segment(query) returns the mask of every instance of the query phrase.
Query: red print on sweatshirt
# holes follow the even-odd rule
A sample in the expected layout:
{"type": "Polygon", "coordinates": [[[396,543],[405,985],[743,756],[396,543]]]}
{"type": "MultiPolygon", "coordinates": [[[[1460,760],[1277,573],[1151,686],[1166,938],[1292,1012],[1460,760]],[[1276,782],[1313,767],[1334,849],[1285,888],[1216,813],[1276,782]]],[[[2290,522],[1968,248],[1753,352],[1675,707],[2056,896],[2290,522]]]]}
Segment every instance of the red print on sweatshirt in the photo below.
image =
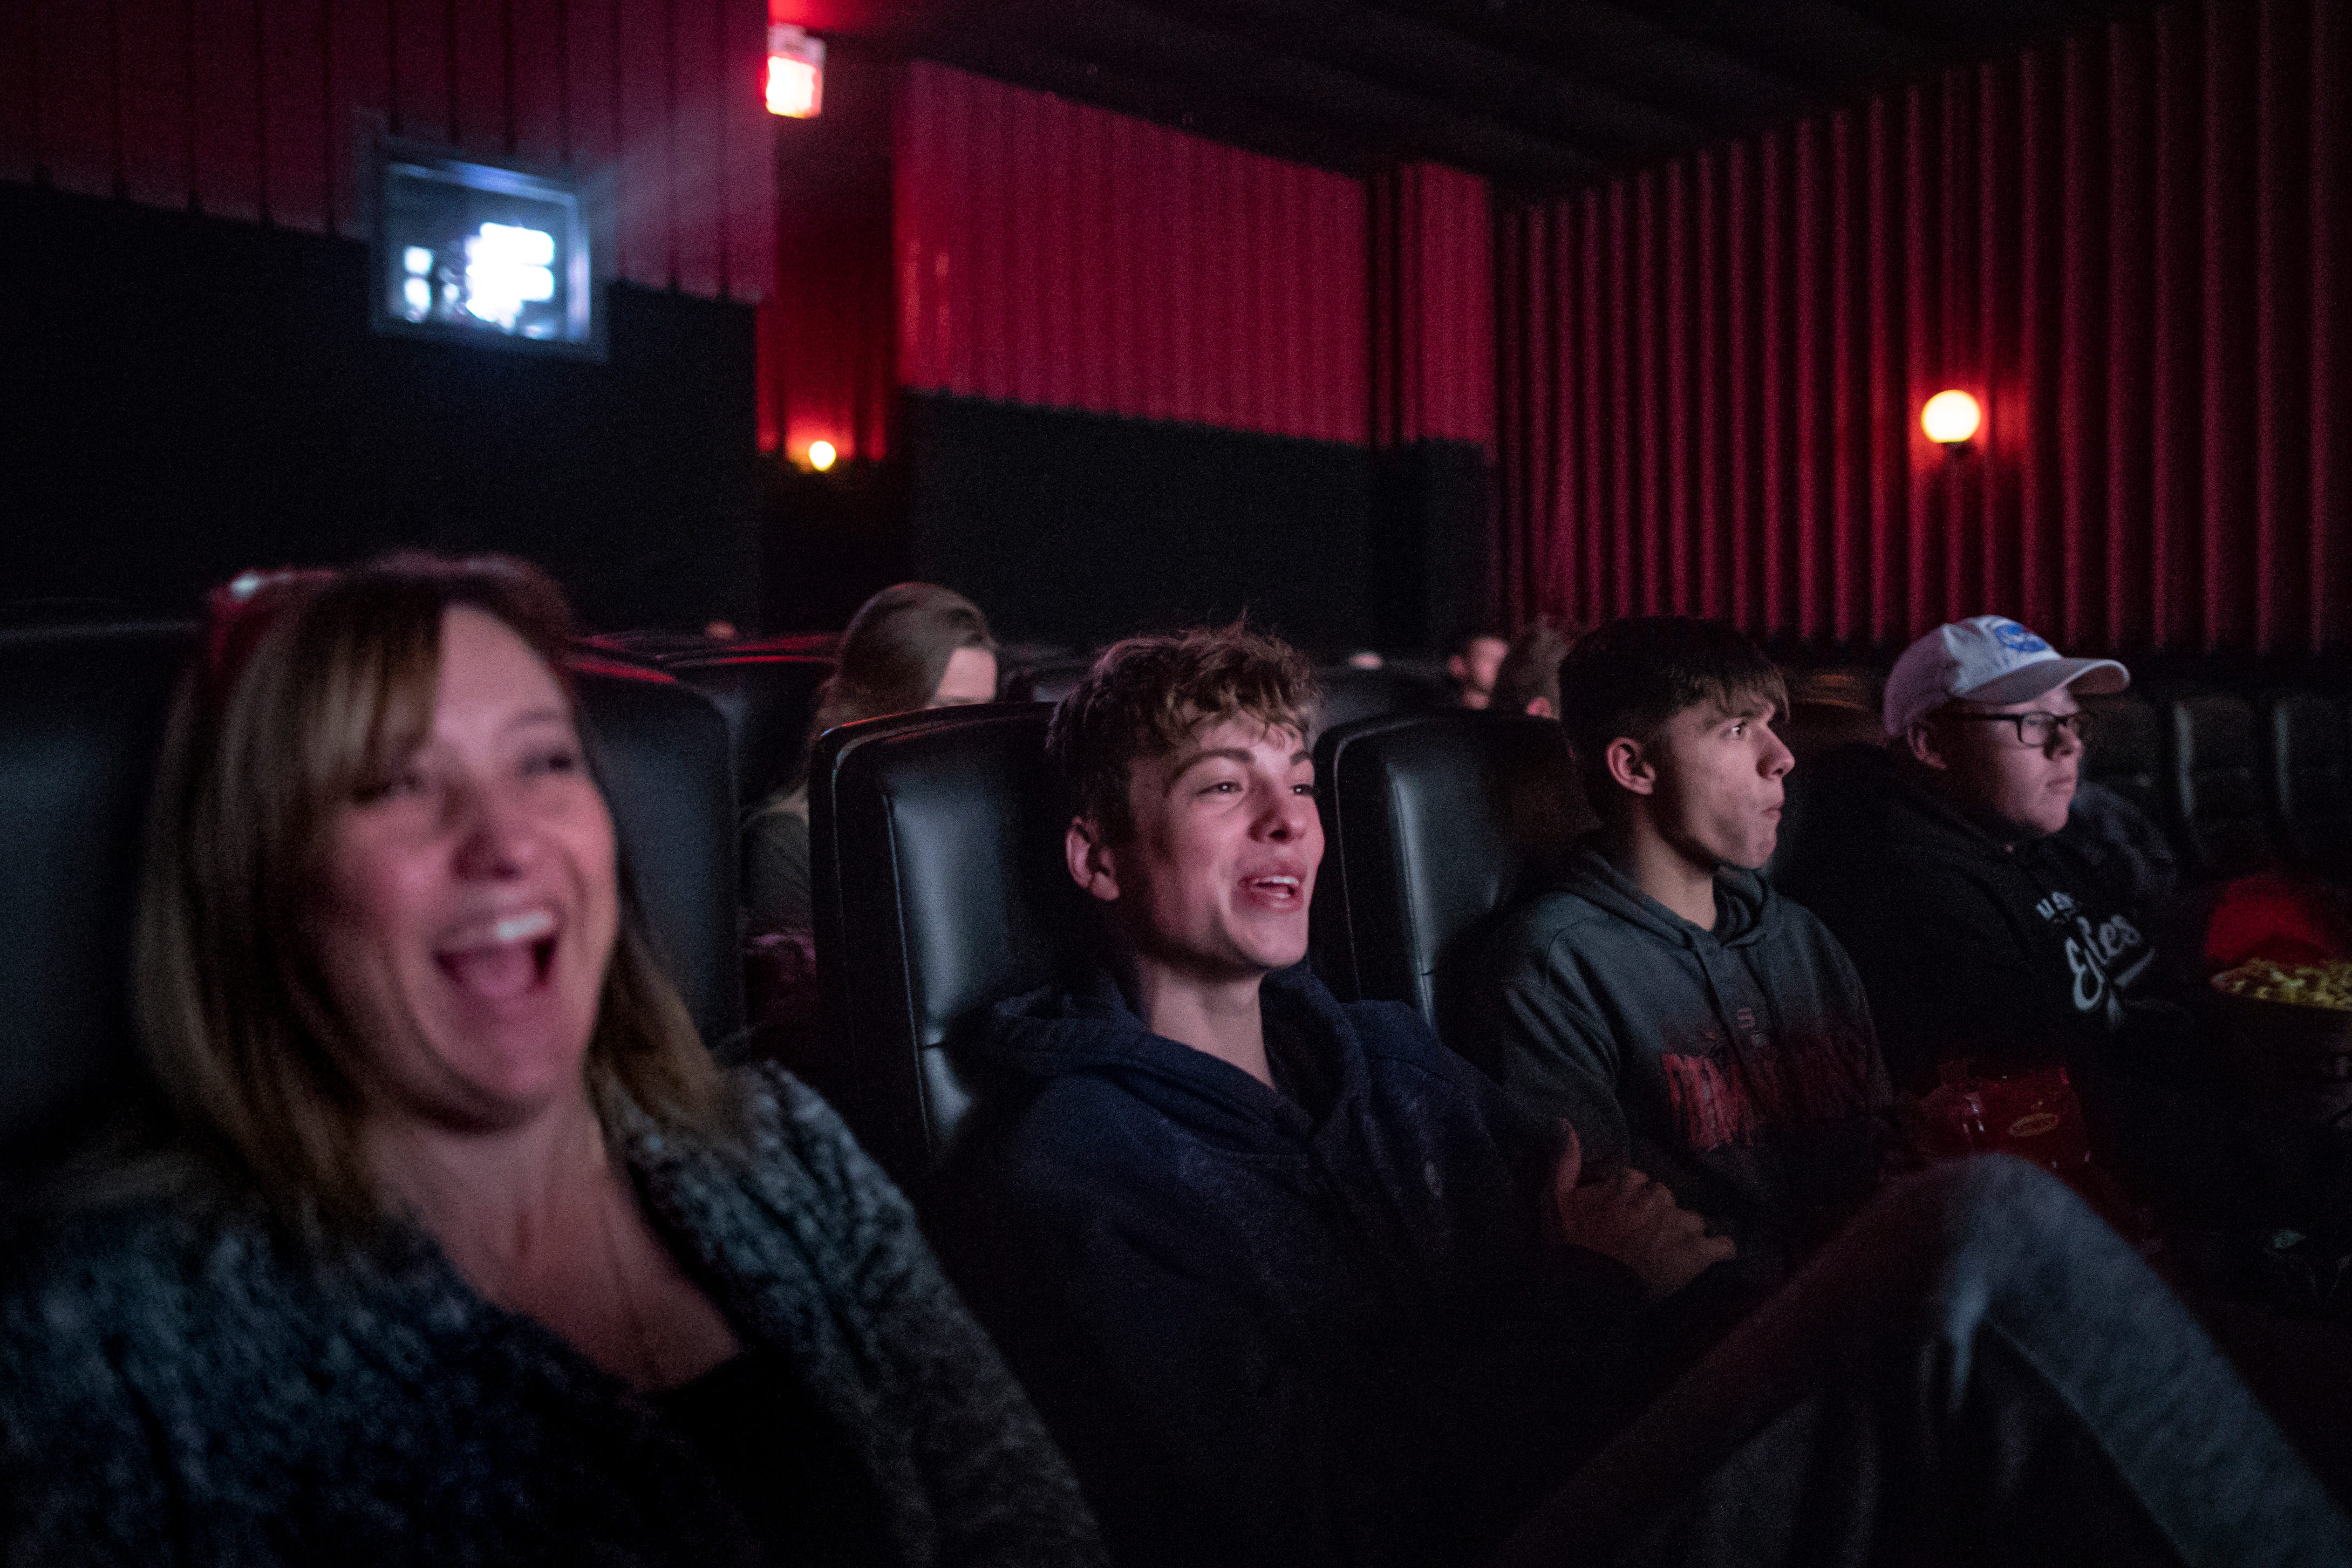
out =
{"type": "Polygon", "coordinates": [[[1701,1152],[1733,1143],[1750,1143],[1770,1131],[1799,1122],[1836,1120],[1866,1113],[1865,1072],[1848,1043],[1827,1036],[1799,1037],[1776,1047],[1758,1046],[1739,1054],[1731,1050],[1717,1035],[1705,1054],[1669,1053],[1661,1057],[1677,1131],[1685,1149],[1701,1152]]]}

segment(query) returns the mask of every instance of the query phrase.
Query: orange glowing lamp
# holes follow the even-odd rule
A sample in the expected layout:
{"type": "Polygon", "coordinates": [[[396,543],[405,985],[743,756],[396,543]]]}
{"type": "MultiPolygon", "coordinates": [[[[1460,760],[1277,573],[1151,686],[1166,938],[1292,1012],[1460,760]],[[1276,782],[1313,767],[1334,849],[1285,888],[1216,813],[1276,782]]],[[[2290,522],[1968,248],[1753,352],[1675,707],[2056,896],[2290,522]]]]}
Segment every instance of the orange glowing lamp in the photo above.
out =
{"type": "Polygon", "coordinates": [[[770,24],[765,101],[769,113],[783,117],[805,119],[817,117],[821,113],[824,45],[799,27],[784,24],[770,24]]]}
{"type": "Polygon", "coordinates": [[[1923,408],[1921,425],[1929,438],[1949,449],[1965,446],[1979,433],[1982,420],[1981,407],[1974,397],[1963,391],[1947,390],[1930,397],[1923,408]]]}

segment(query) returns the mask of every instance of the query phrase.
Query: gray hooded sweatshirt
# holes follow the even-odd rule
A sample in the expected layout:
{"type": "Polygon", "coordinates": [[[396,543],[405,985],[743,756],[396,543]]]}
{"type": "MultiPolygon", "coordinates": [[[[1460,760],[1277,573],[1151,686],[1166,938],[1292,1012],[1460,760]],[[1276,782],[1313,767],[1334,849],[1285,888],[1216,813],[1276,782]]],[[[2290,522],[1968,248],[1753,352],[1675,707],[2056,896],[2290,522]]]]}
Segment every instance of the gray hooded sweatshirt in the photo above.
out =
{"type": "Polygon", "coordinates": [[[1657,1179],[1738,1245],[1746,1272],[1774,1279],[1840,1225],[1874,1192],[1887,1149],[1891,1092],[1858,975],[1843,948],[1811,911],[1780,897],[1755,872],[1727,868],[1716,877],[1716,925],[1703,930],[1646,895],[1588,842],[1552,885],[1507,918],[1490,949],[1473,1017],[1502,1069],[1506,1089],[1525,1108],[1574,1125],[1589,1170],[1629,1163],[1657,1179]]]}

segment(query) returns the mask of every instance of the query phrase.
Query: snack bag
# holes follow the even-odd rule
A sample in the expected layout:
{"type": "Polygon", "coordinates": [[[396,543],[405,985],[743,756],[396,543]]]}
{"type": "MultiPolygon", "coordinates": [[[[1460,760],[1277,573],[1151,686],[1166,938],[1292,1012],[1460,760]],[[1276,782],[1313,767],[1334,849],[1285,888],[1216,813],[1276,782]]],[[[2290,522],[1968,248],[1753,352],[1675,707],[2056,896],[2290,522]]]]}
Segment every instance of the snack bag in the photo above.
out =
{"type": "Polygon", "coordinates": [[[1976,1152],[2008,1152],[2029,1161],[2063,1179],[2071,1179],[2092,1163],[2080,1103],[2063,1066],[1977,1070],[1965,1059],[1942,1066],[1942,1083],[1921,1101],[1921,1143],[1932,1154],[1948,1158],[1976,1152]]]}

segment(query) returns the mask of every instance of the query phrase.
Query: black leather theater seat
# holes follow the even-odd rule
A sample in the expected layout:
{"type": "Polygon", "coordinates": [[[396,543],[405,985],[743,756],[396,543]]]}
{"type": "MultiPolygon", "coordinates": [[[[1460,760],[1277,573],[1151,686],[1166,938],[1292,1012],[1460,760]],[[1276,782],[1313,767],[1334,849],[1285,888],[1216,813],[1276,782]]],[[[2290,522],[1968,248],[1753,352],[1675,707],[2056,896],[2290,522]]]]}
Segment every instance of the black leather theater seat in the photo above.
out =
{"type": "Polygon", "coordinates": [[[2082,699],[2085,754],[2082,776],[2117,791],[2168,832],[2177,822],[2179,814],[2164,778],[2162,722],[2154,705],[2135,692],[2082,699]]]}
{"type": "Polygon", "coordinates": [[[2298,865],[2322,875],[2340,879],[2352,869],[2352,728],[2343,703],[2332,696],[2307,690],[2275,693],[2267,704],[2269,756],[2279,836],[2284,847],[2298,865]]]}
{"type": "MultiPolygon", "coordinates": [[[[138,1079],[127,1002],[131,917],[155,761],[172,691],[194,643],[187,625],[118,625],[0,634],[0,872],[10,893],[0,923],[0,1172],[35,1167],[81,1134],[138,1079]]],[[[740,978],[735,952],[733,821],[723,725],[708,700],[656,672],[590,660],[578,671],[583,706],[625,854],[635,869],[640,906],[705,1037],[718,1044],[741,1028],[740,978]]]]}
{"type": "Polygon", "coordinates": [[[819,982],[826,1017],[827,1046],[809,1074],[884,1167],[921,1203],[974,1102],[975,1086],[950,1053],[958,1026],[995,1001],[1050,984],[1083,949],[1090,911],[1065,867],[1059,791],[1048,774],[1042,746],[1049,709],[1040,704],[1002,704],[886,718],[837,728],[820,739],[812,771],[813,876],[819,982]]]}
{"type": "Polygon", "coordinates": [[[742,966],[738,949],[736,814],[726,726],[709,699],[663,673],[589,657],[573,660],[584,725],[646,930],[708,1045],[722,1052],[743,1030],[742,966]]]}
{"type": "Polygon", "coordinates": [[[1317,673],[1324,692],[1315,725],[1324,732],[1367,720],[1451,710],[1455,704],[1453,688],[1440,677],[1391,663],[1370,669],[1344,665],[1326,668],[1317,673]]]}
{"type": "Polygon", "coordinates": [[[831,659],[813,656],[771,653],[715,654],[671,660],[663,668],[713,701],[727,726],[739,809],[752,808],[782,784],[797,763],[820,687],[835,668],[831,659]]]}
{"type": "Polygon", "coordinates": [[[1465,952],[1528,879],[1591,820],[1570,768],[1564,731],[1551,720],[1458,711],[1365,721],[1334,730],[1318,740],[1315,758],[1328,847],[1315,895],[1313,942],[1318,972],[1341,999],[1391,999],[1410,1002],[1453,1044],[1461,1031],[1448,1029],[1465,952]]]}
{"type": "Polygon", "coordinates": [[[0,885],[8,890],[0,911],[0,1171],[18,1174],[60,1151],[124,1092],[136,1072],[128,997],[131,922],[155,758],[173,686],[194,643],[192,626],[165,624],[64,627],[0,634],[0,885]]]}
{"type": "Polygon", "coordinates": [[[2263,763],[2253,709],[2244,698],[2223,690],[2189,690],[2175,696],[2169,704],[2172,779],[2183,840],[2197,869],[2208,878],[2226,878],[2273,867],[2278,857],[2269,828],[2262,776],[2263,763]]]}
{"type": "Polygon", "coordinates": [[[1091,658],[1066,658],[1008,663],[1001,688],[1003,698],[1009,701],[1056,702],[1081,681],[1091,668],[1091,658]]]}

